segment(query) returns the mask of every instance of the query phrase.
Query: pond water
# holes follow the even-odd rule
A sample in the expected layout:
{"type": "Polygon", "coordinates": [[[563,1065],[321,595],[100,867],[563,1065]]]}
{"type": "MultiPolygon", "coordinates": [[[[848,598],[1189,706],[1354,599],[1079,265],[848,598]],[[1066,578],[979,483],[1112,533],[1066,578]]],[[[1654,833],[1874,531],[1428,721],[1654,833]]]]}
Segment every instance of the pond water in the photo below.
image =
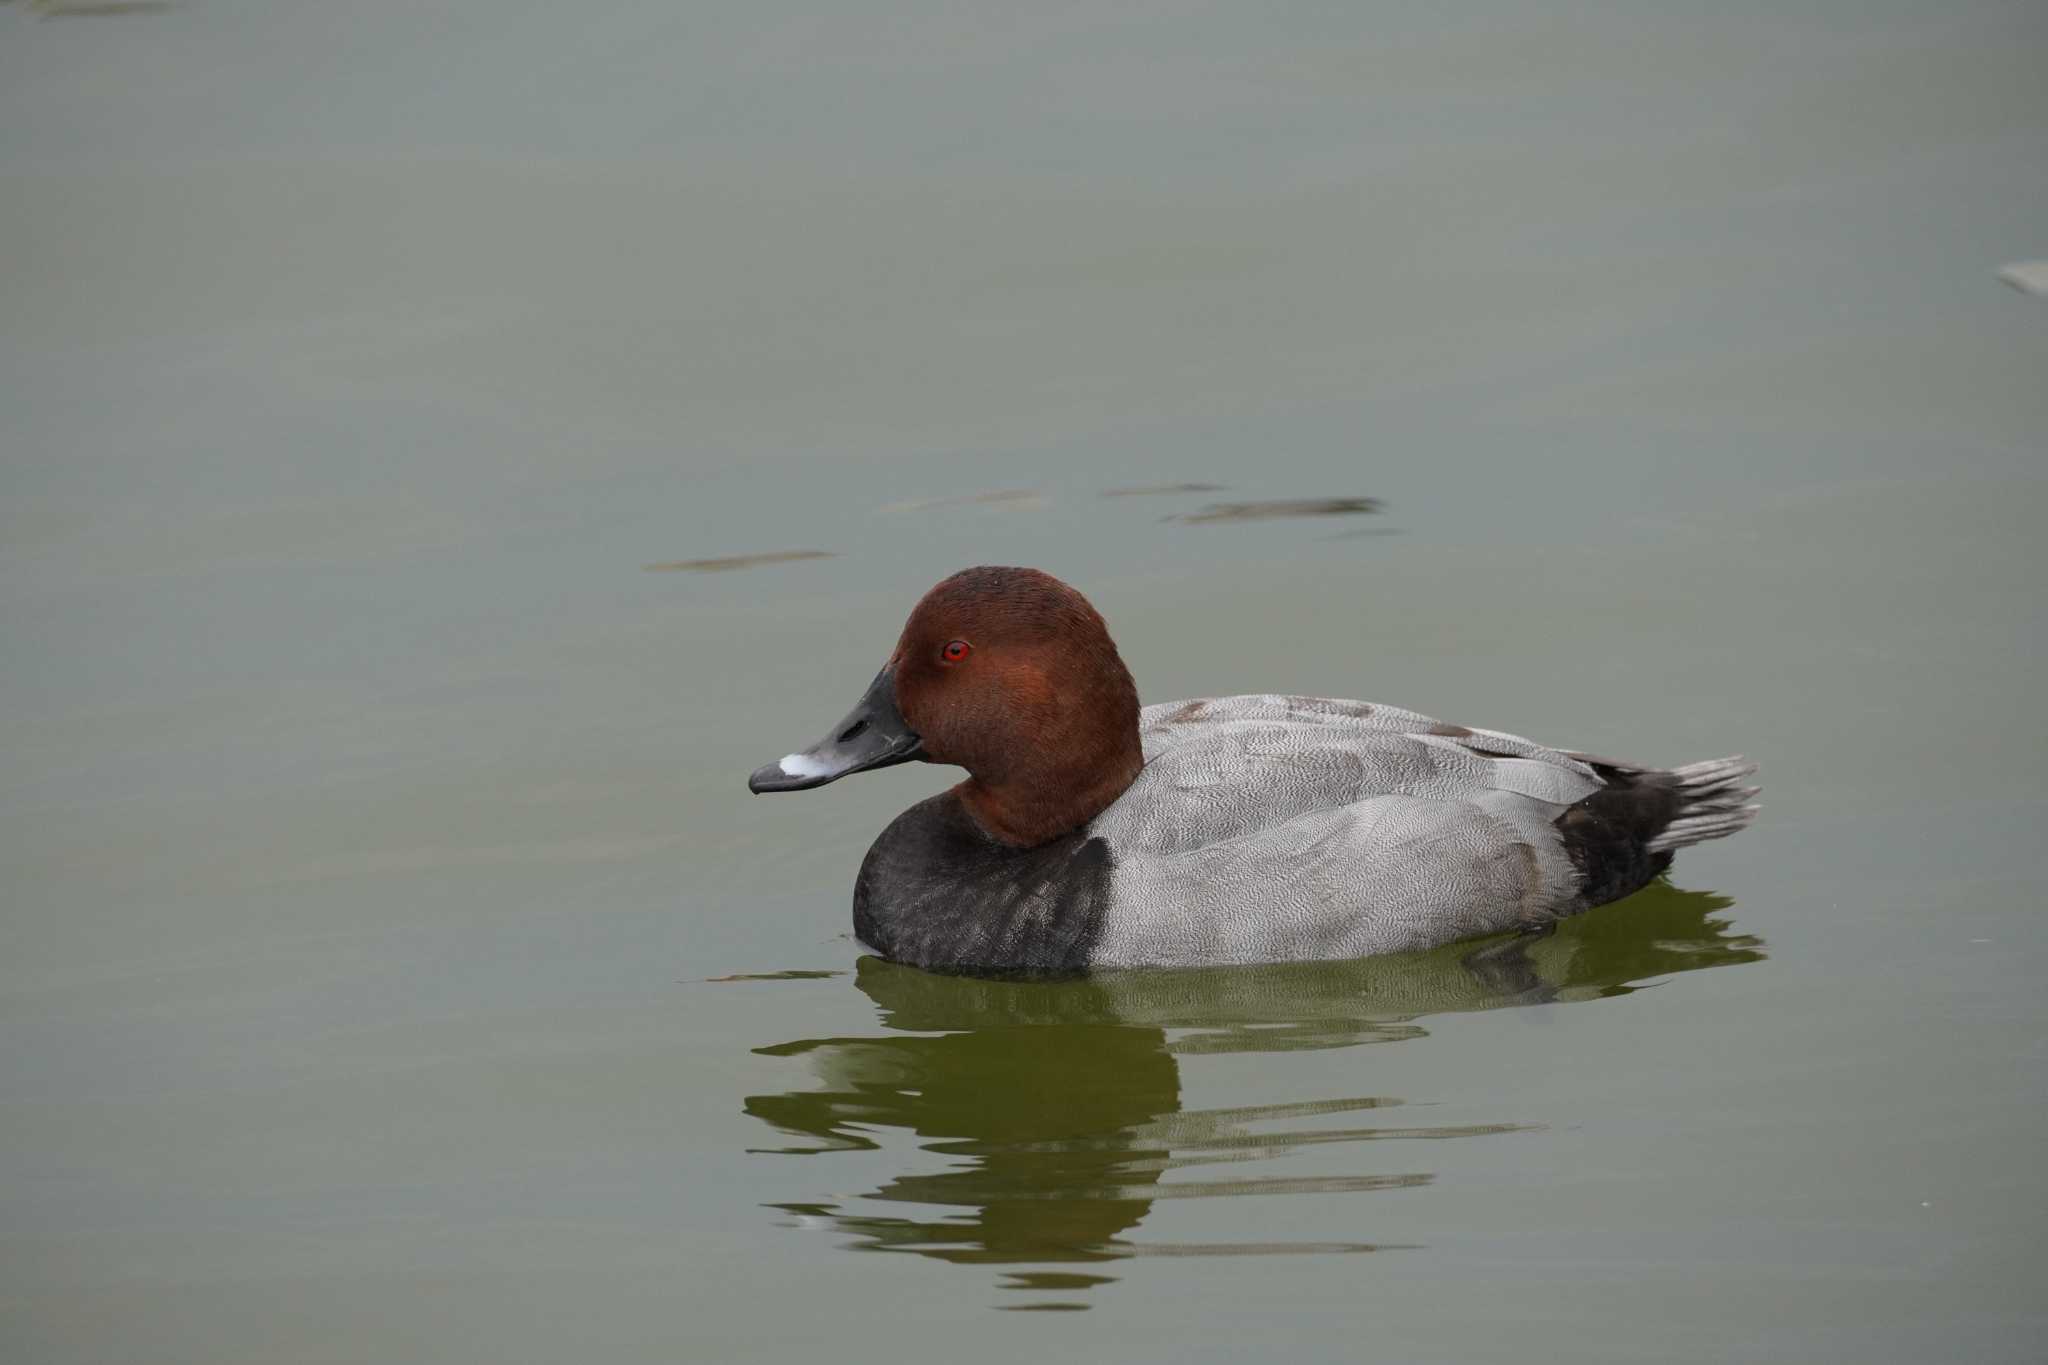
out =
{"type": "Polygon", "coordinates": [[[2046,25],[2036,4],[1281,6],[441,4],[0,5],[0,1087],[0,1351],[19,1362],[1035,1360],[2038,1360],[2048,1043],[2043,691],[2048,305],[1999,282],[1999,266],[2048,254],[2046,25]],[[1148,701],[1255,690],[1360,697],[1650,763],[1749,753],[1766,788],[1755,829],[1681,855],[1670,881],[1520,949],[1461,945],[1415,959],[1034,983],[933,978],[865,958],[848,934],[852,873],[886,819],[950,779],[919,764],[769,801],[746,795],[747,773],[824,730],[864,688],[918,592],[977,562],[1037,564],[1077,584],[1105,613],[1148,701]]]}

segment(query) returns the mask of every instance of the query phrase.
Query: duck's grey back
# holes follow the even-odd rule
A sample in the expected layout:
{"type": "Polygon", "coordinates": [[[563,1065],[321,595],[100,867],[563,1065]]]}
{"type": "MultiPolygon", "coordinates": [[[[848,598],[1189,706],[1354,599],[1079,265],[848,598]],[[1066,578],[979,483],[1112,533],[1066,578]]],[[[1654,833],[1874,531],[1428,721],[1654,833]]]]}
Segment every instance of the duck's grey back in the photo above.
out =
{"type": "Polygon", "coordinates": [[[1516,736],[1443,724],[1416,712],[1352,701],[1261,695],[1173,702],[1145,708],[1140,719],[1147,763],[1135,784],[1086,830],[1106,843],[1113,861],[1108,902],[1093,965],[1185,965],[1338,958],[1425,948],[1462,938],[1541,924],[1580,907],[1585,880],[1555,822],[1570,808],[1606,785],[1590,761],[1516,736]]]}

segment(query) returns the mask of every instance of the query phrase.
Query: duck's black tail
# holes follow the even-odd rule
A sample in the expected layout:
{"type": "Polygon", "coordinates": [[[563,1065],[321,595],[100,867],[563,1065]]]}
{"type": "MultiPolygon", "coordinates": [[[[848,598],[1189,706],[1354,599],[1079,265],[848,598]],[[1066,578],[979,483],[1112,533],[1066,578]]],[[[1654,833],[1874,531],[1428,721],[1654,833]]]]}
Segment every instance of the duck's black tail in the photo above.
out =
{"type": "Polygon", "coordinates": [[[1761,808],[1749,802],[1760,793],[1760,787],[1744,785],[1744,780],[1755,774],[1758,766],[1739,755],[1687,765],[1669,771],[1669,777],[1676,780],[1677,810],[1669,822],[1647,842],[1651,852],[1665,852],[1733,834],[1751,824],[1761,808]]]}
{"type": "Polygon", "coordinates": [[[1555,823],[1566,852],[1584,879],[1578,905],[1581,909],[1619,899],[1642,887],[1670,866],[1675,849],[1733,834],[1753,821],[1759,808],[1747,803],[1760,789],[1741,784],[1757,767],[1739,756],[1659,770],[1574,754],[1592,767],[1604,786],[1567,809],[1555,823]]]}

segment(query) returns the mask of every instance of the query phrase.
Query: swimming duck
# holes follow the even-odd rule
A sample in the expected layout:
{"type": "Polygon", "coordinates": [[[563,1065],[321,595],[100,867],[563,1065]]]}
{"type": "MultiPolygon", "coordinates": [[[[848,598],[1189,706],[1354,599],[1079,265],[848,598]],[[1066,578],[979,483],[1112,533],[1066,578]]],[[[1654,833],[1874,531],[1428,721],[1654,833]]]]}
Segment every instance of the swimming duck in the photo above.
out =
{"type": "Polygon", "coordinates": [[[1735,833],[1754,819],[1752,765],[1738,756],[1664,769],[1604,759],[1367,702],[1271,694],[1197,699],[1144,706],[1102,618],[1078,590],[1037,569],[981,566],[945,578],[913,609],[894,651],[852,711],[819,742],[756,770],[748,784],[755,793],[801,790],[913,759],[965,768],[967,780],[900,813],[869,849],[854,885],[856,937],[883,957],[926,969],[985,973],[1068,973],[1108,967],[1175,967],[1352,958],[1429,948],[1462,939],[1541,927],[1638,890],[1668,867],[1675,849],[1735,833]]]}

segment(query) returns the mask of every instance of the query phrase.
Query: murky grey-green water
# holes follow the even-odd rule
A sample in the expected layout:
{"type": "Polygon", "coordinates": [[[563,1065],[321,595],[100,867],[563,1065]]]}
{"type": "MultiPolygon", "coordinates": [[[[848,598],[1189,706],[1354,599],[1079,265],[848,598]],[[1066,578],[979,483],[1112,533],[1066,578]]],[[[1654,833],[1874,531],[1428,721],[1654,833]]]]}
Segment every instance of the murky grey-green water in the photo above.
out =
{"type": "Polygon", "coordinates": [[[179,0],[161,8],[0,5],[0,1356],[22,1362],[1037,1360],[2033,1360],[2048,1329],[2043,679],[2048,309],[1993,273],[2048,252],[2048,24],[2035,3],[1365,6],[272,4],[179,0]],[[1747,752],[1764,763],[1766,814],[1751,833],[1682,855],[1672,881],[1522,952],[1040,984],[934,979],[864,959],[847,935],[850,879],[869,838],[946,775],[904,767],[796,798],[750,799],[744,776],[842,713],[929,582],[975,561],[1039,564],[1082,586],[1106,613],[1148,699],[1260,689],[1361,696],[1649,762],[1747,752]]]}

